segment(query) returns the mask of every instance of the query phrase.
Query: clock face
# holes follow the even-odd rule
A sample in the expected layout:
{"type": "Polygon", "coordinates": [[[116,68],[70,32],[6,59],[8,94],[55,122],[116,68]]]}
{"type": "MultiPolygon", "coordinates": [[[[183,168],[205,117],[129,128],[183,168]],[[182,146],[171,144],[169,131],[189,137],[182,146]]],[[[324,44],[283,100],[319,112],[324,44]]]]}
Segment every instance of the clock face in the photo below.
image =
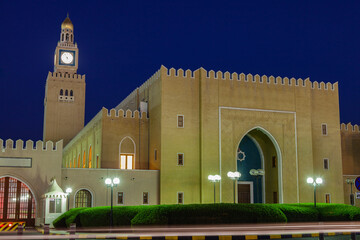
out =
{"type": "Polygon", "coordinates": [[[69,64],[73,62],[74,58],[72,53],[70,52],[62,52],[61,57],[61,61],[66,64],[69,64]]]}

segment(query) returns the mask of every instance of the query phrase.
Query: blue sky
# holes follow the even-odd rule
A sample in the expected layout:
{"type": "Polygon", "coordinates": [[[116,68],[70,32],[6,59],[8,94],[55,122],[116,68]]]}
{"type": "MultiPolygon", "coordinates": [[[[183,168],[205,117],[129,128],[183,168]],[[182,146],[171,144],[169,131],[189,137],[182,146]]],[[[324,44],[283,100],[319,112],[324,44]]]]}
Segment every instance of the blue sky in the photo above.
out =
{"type": "Polygon", "coordinates": [[[162,66],[195,70],[201,67],[209,70],[271,75],[285,77],[305,78],[310,77],[311,81],[339,82],[340,114],[341,122],[350,122],[360,124],[359,94],[360,86],[359,76],[360,68],[360,1],[354,1],[210,1],[65,1],[0,1],[0,20],[2,28],[0,38],[1,53],[0,62],[0,101],[1,105],[0,130],[0,139],[42,139],[44,89],[47,73],[53,70],[53,57],[55,48],[60,35],[60,26],[68,12],[74,25],[75,40],[79,48],[79,74],[86,74],[86,123],[103,107],[113,108],[134,89],[139,86],[162,66]]]}

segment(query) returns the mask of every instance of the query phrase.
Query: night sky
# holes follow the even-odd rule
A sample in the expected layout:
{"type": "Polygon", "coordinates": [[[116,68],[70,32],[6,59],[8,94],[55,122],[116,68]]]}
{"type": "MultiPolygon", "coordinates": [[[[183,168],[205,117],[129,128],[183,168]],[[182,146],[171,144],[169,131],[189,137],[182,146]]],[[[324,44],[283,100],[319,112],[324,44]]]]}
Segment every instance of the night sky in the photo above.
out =
{"type": "Polygon", "coordinates": [[[310,77],[310,81],[339,82],[340,112],[341,122],[360,124],[359,97],[360,85],[360,1],[268,1],[239,1],[183,1],[119,1],[10,1],[0,0],[0,47],[1,51],[0,64],[0,138],[27,139],[37,140],[42,139],[43,115],[43,106],[46,78],[49,71],[53,71],[54,52],[60,37],[60,27],[68,12],[74,26],[75,39],[79,49],[79,74],[86,74],[86,112],[85,121],[88,122],[102,107],[113,108],[133,90],[144,82],[162,66],[195,70],[201,67],[210,70],[301,78],[310,77]]]}

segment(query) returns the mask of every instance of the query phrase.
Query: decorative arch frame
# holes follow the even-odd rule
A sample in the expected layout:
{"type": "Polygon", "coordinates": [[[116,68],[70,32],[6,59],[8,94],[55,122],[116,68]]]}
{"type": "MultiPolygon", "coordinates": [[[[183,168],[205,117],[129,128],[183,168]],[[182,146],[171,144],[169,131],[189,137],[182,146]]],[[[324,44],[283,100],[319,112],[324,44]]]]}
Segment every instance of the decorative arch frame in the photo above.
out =
{"type": "Polygon", "coordinates": [[[129,136],[127,136],[123,138],[122,139],[119,144],[119,153],[118,155],[120,159],[120,154],[134,154],[134,164],[133,169],[137,169],[135,168],[136,164],[136,146],[135,141],[129,136]],[[132,153],[121,152],[121,146],[124,140],[127,139],[127,138],[131,140],[133,144],[134,148],[134,152],[132,153]]]}
{"type": "Polygon", "coordinates": [[[35,220],[36,222],[38,207],[39,207],[38,202],[37,196],[36,196],[35,192],[32,187],[28,182],[17,176],[15,176],[11,174],[4,174],[0,176],[0,178],[10,177],[15,179],[25,184],[30,190],[33,195],[35,202],[35,220]]]}
{"type": "MultiPolygon", "coordinates": [[[[264,158],[262,150],[260,146],[256,140],[248,134],[252,131],[255,130],[259,130],[267,136],[270,140],[274,146],[278,159],[278,185],[279,199],[279,203],[283,203],[283,196],[282,175],[282,157],[281,150],[278,143],[271,133],[267,130],[264,128],[260,126],[255,126],[247,131],[245,134],[243,134],[238,143],[237,146],[238,147],[245,136],[248,136],[255,144],[258,149],[261,156],[261,164],[263,168],[264,166],[264,158]]],[[[263,202],[265,202],[265,178],[262,179],[263,189],[263,202]]],[[[235,161],[237,161],[236,157],[235,156],[235,161]]],[[[236,155],[236,150],[235,153],[236,155]]]]}
{"type": "Polygon", "coordinates": [[[94,205],[94,190],[93,192],[90,188],[86,187],[79,187],[75,192],[73,196],[73,207],[75,208],[76,199],[76,195],[77,195],[79,191],[83,190],[87,190],[91,195],[91,207],[95,206],[94,205]]]}

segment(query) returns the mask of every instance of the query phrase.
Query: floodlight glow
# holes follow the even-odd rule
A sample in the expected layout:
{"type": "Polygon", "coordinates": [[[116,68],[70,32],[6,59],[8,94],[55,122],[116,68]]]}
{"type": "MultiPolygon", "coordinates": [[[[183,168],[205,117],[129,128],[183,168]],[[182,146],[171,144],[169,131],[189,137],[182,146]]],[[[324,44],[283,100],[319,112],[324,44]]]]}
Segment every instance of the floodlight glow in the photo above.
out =
{"type": "Polygon", "coordinates": [[[307,183],[312,184],[314,181],[314,179],[310,177],[308,178],[307,179],[307,183]]]}
{"type": "Polygon", "coordinates": [[[215,181],[220,181],[221,180],[221,176],[219,175],[215,175],[214,178],[215,181]]]}
{"type": "Polygon", "coordinates": [[[262,169],[258,169],[257,172],[258,170],[258,175],[264,175],[265,173],[266,172],[262,169]]]}
{"type": "Polygon", "coordinates": [[[323,182],[322,178],[316,178],[316,184],[322,184],[323,182]]]}
{"type": "Polygon", "coordinates": [[[236,178],[240,178],[241,174],[241,173],[236,171],[235,173],[234,171],[234,177],[236,178]]]}
{"type": "Polygon", "coordinates": [[[120,183],[120,179],[118,178],[114,178],[113,180],[113,184],[119,184],[120,183]]]}
{"type": "Polygon", "coordinates": [[[213,181],[214,180],[214,176],[213,175],[209,175],[208,178],[208,180],[213,181]]]}
{"type": "Polygon", "coordinates": [[[106,186],[107,185],[111,185],[112,182],[110,178],[106,178],[105,181],[106,186]]]}
{"type": "Polygon", "coordinates": [[[72,192],[72,189],[71,188],[67,188],[66,190],[66,194],[67,192],[68,194],[72,192]]]}
{"type": "Polygon", "coordinates": [[[227,176],[230,178],[234,178],[234,173],[230,171],[227,173],[227,176]]]}

